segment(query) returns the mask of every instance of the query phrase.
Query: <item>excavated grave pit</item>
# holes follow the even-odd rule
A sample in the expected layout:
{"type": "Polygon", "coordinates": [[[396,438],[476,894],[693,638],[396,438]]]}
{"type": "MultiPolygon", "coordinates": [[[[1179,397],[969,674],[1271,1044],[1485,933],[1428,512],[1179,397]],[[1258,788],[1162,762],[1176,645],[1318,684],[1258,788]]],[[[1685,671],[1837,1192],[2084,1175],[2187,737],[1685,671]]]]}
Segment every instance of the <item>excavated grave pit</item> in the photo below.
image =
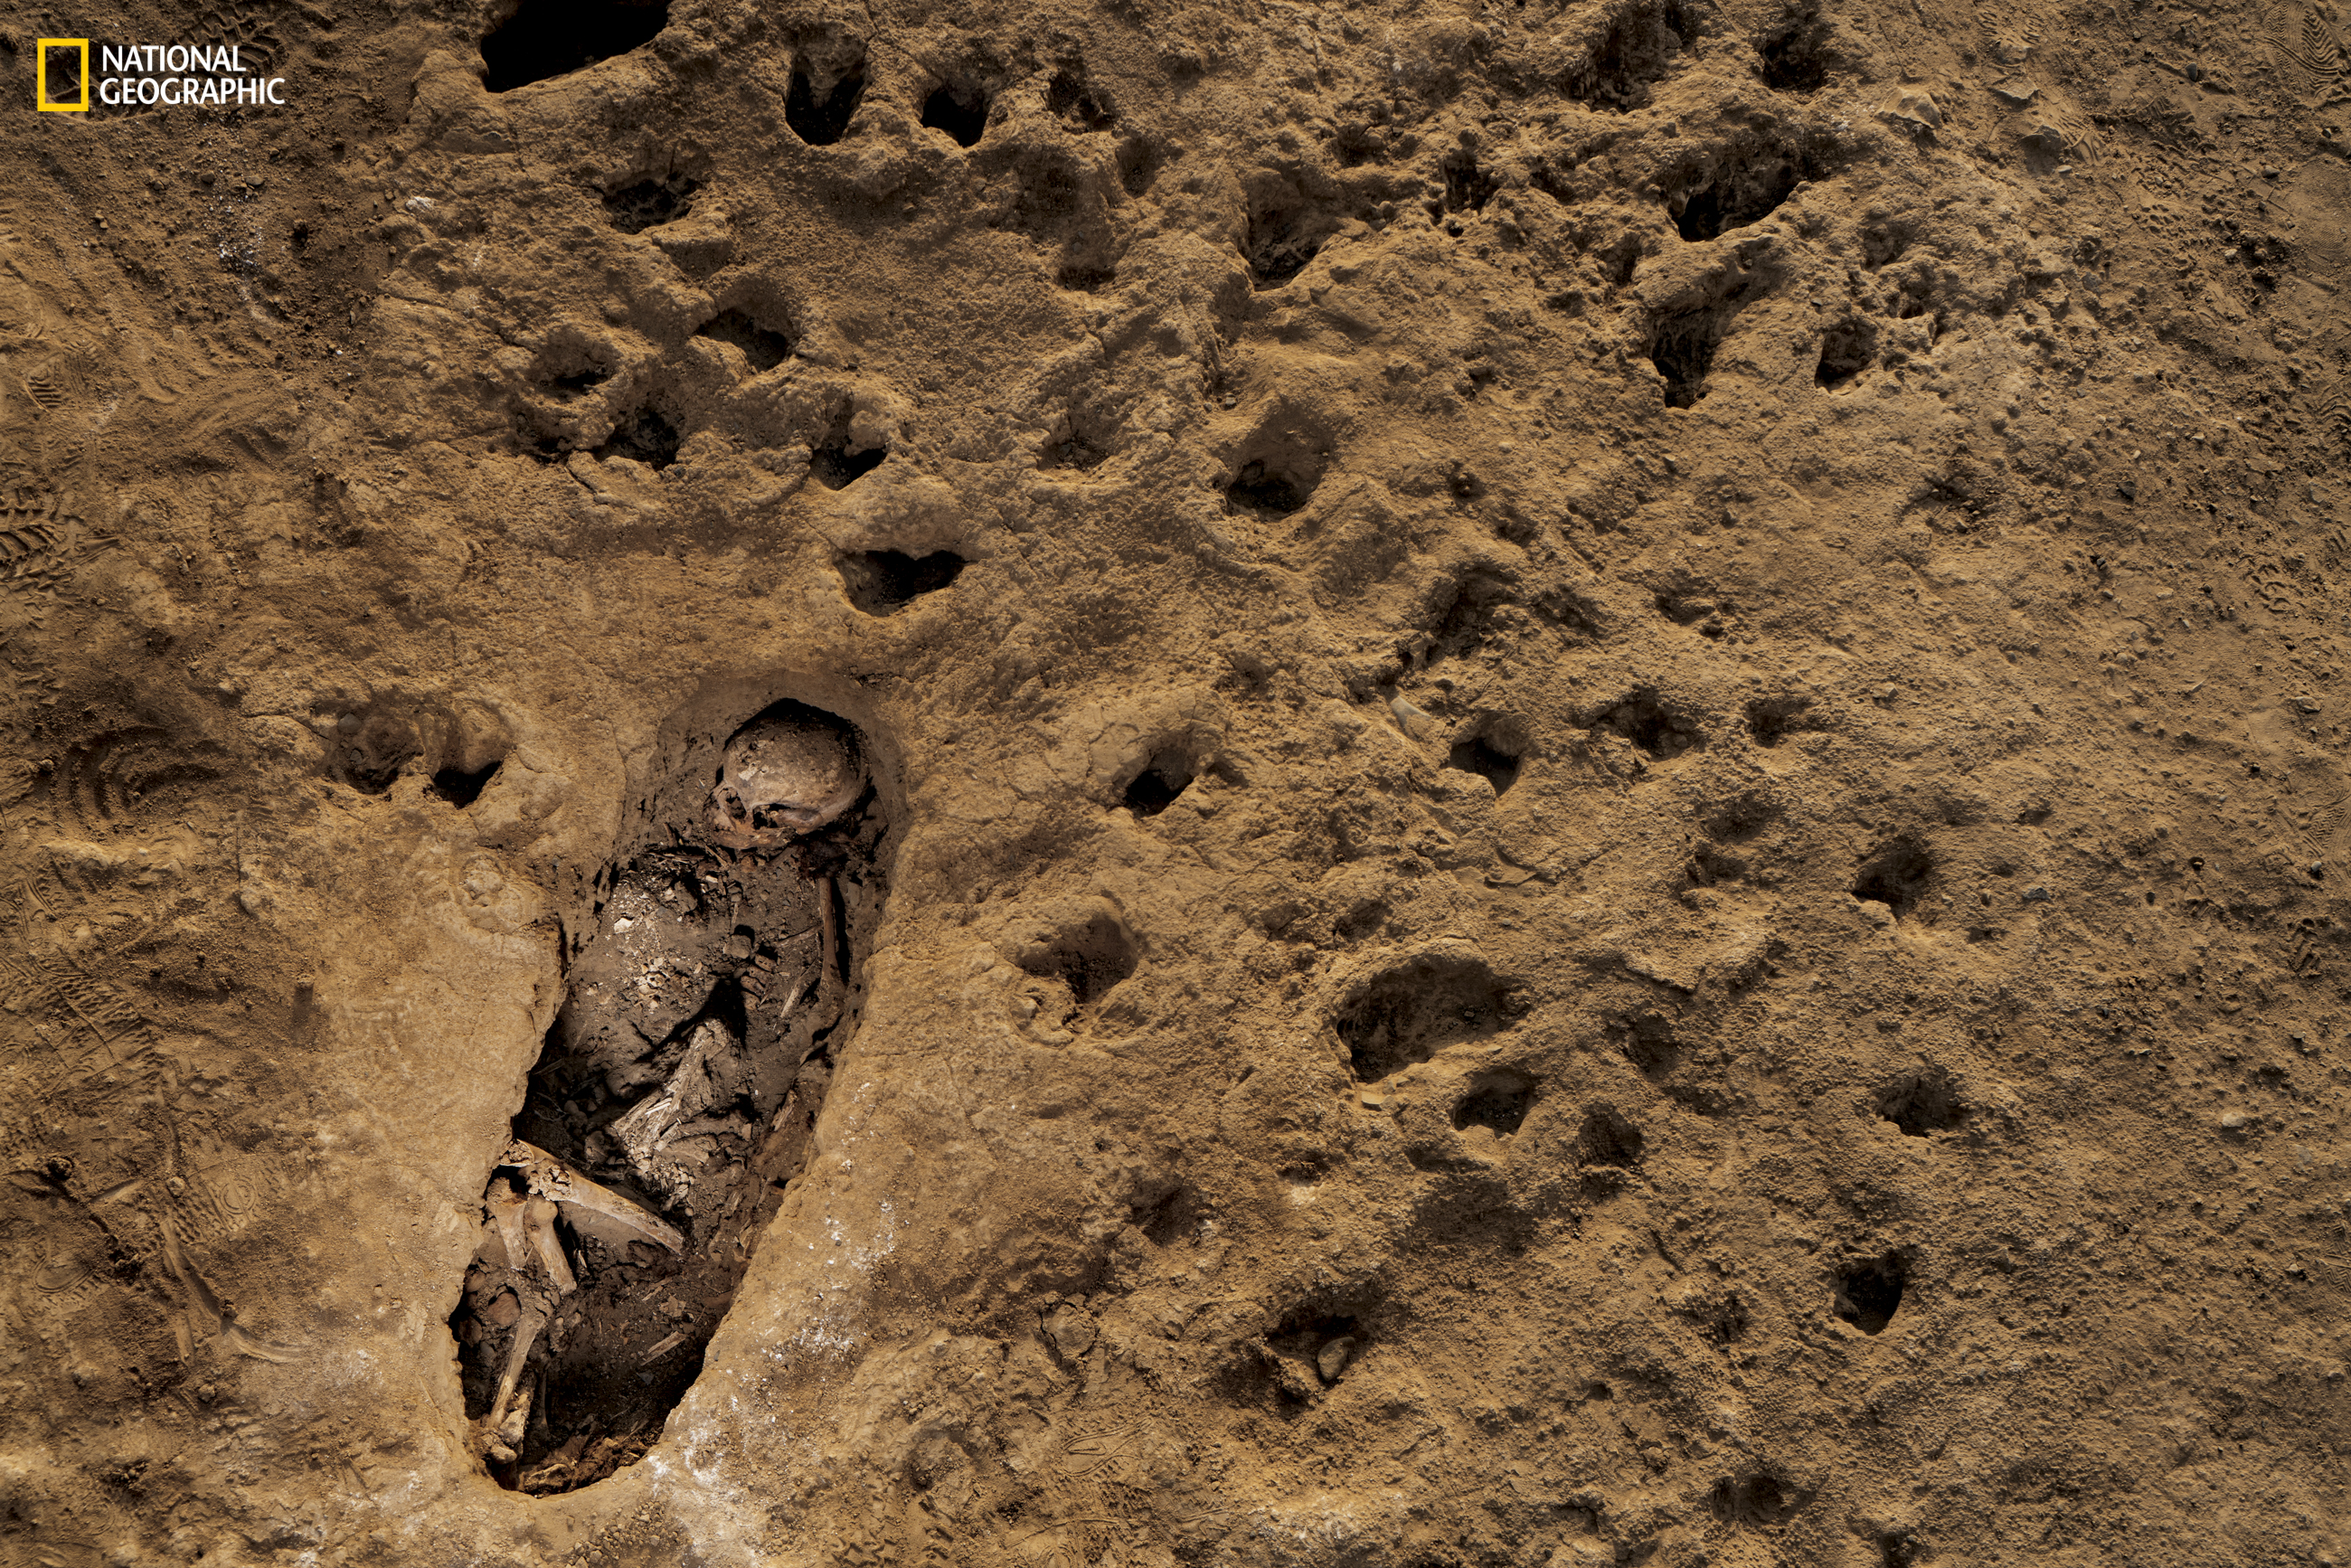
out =
{"type": "MultiPolygon", "coordinates": [[[[566,993],[486,1192],[483,1237],[451,1319],[465,1402],[488,1472],[505,1488],[539,1494],[575,1490],[641,1458],[690,1386],[787,1184],[800,1170],[838,1051],[855,1029],[857,957],[883,901],[883,816],[870,784],[837,819],[778,844],[729,850],[705,813],[674,809],[703,795],[672,791],[646,844],[606,873],[593,936],[579,947],[566,993]],[[514,1245],[529,1207],[548,1200],[559,1264],[536,1238],[514,1245]]],[[[759,717],[788,711],[814,723],[839,722],[795,704],[778,704],[759,717]]]]}

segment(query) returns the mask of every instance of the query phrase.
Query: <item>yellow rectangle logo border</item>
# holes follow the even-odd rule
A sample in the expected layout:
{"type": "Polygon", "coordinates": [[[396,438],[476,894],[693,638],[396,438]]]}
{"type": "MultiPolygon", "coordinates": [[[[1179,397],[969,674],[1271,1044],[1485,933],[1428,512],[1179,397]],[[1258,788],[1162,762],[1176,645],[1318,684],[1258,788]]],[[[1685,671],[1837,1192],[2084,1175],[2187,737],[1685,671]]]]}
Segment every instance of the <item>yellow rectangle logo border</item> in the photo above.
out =
{"type": "Polygon", "coordinates": [[[39,38],[37,43],[37,110],[44,112],[87,112],[90,107],[89,88],[89,40],[86,38],[39,38]],[[80,57],[79,88],[80,95],[78,102],[55,102],[50,100],[47,81],[48,51],[53,47],[76,47],[80,57]]]}

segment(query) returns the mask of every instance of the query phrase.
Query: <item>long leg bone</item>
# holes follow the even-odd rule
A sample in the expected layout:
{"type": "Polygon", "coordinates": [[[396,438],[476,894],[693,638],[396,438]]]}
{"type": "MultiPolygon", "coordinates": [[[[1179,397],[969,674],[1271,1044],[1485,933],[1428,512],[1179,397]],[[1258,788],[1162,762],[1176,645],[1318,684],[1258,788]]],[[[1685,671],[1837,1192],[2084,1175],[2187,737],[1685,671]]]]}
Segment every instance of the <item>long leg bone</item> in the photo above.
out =
{"type": "MultiPolygon", "coordinates": [[[[567,1217],[579,1225],[582,1212],[618,1226],[640,1238],[682,1254],[684,1239],[680,1232],[634,1202],[599,1185],[551,1154],[520,1140],[512,1142],[500,1161],[523,1172],[532,1192],[563,1207],[567,1217]]],[[[507,1241],[517,1262],[528,1256],[516,1238],[507,1241]]]]}

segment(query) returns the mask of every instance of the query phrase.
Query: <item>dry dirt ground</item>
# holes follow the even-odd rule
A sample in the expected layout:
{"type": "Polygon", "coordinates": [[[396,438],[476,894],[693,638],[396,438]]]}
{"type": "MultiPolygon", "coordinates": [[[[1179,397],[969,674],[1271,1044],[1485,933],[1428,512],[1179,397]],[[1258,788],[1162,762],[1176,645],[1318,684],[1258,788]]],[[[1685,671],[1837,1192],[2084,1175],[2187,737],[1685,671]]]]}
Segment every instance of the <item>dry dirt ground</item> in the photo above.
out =
{"type": "Polygon", "coordinates": [[[2343,585],[2351,573],[2351,16],[2326,4],[1701,0],[585,5],[10,3],[0,44],[0,1561],[27,1564],[1510,1565],[2305,1564],[2347,1561],[2351,844],[2343,585]],[[705,808],[729,737],[781,701],[854,725],[871,783],[822,843],[716,843],[705,808]],[[289,82],[286,109],[32,112],[37,36],[230,43],[289,82]],[[678,1249],[549,1223],[577,1291],[493,1243],[517,1135],[664,1212],[678,1249]],[[698,1061],[674,1193],[627,1164],[615,1127],[698,1061]],[[484,1429],[486,1401],[540,1291],[511,1443],[484,1429]]]}

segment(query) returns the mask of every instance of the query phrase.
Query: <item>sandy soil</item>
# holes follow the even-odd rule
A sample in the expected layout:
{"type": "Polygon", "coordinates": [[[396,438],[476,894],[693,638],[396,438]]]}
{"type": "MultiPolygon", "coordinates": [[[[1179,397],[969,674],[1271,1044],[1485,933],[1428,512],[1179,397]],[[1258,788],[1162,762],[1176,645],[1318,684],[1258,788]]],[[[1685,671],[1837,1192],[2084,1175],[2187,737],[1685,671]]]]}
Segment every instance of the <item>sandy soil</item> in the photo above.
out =
{"type": "Polygon", "coordinates": [[[542,5],[14,5],[0,40],[0,1562],[42,1563],[1346,1565],[2333,1563],[2351,1559],[2345,881],[2351,873],[2341,596],[2351,564],[2351,21],[2334,5],[1911,1],[766,6],[542,5]],[[820,836],[743,848],[709,814],[729,738],[780,701],[855,726],[867,788],[820,836]],[[288,82],[287,107],[33,112],[35,37],[225,43],[288,82]],[[600,1239],[576,1202],[507,1249],[512,1140],[532,1134],[681,1239],[600,1239]],[[531,1302],[549,1312],[508,1444],[486,1414],[531,1302]],[[637,1164],[610,1129],[660,1124],[637,1164]]]}

